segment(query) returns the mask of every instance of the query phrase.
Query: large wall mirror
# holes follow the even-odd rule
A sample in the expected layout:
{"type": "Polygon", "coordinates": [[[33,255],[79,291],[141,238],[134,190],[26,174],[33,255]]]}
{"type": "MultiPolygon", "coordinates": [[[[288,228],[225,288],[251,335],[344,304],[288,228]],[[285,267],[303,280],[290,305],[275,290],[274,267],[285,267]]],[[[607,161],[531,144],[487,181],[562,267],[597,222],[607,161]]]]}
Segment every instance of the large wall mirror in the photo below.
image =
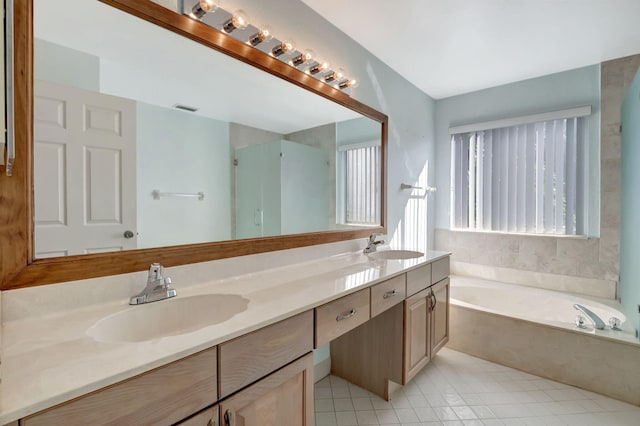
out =
{"type": "MultiPolygon", "coordinates": [[[[144,269],[149,261],[163,261],[167,266],[361,237],[384,230],[384,177],[387,117],[290,65],[265,53],[273,48],[268,42],[256,49],[242,42],[252,29],[235,31],[232,37],[180,13],[183,1],[172,10],[147,0],[124,1],[114,0],[33,0],[31,33],[28,6],[16,11],[16,33],[28,39],[23,64],[16,50],[16,66],[30,71],[22,84],[30,84],[25,118],[18,105],[16,126],[32,126],[24,135],[32,161],[31,175],[33,195],[28,202],[33,217],[28,264],[5,289],[144,269]]],[[[18,68],[16,89],[21,83],[18,68]]]]}

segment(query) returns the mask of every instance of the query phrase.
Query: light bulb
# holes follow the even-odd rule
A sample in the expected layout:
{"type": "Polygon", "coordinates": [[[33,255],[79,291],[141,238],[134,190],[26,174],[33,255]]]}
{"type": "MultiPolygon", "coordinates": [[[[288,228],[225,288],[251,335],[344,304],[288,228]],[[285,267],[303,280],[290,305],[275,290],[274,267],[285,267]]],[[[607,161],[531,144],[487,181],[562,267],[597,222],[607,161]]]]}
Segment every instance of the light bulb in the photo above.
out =
{"type": "Polygon", "coordinates": [[[255,47],[256,46],[261,43],[270,41],[273,38],[272,33],[270,26],[266,25],[261,27],[259,31],[250,37],[247,43],[255,47]]]}
{"type": "Polygon", "coordinates": [[[304,52],[297,56],[293,58],[289,61],[290,65],[297,67],[304,64],[311,62],[313,60],[313,56],[315,55],[313,51],[309,49],[308,49],[304,51],[304,52]]]}
{"type": "Polygon", "coordinates": [[[218,0],[200,0],[197,4],[193,6],[191,13],[189,14],[192,18],[196,19],[200,19],[207,13],[212,13],[219,8],[218,4],[219,4],[218,0]]]}
{"type": "Polygon", "coordinates": [[[293,44],[290,42],[283,42],[273,48],[271,52],[274,57],[277,57],[283,54],[289,53],[293,51],[294,49],[293,44]]]}
{"type": "Polygon", "coordinates": [[[336,71],[334,71],[329,73],[324,77],[324,81],[328,83],[329,83],[342,80],[344,75],[344,71],[341,67],[336,71]]]}
{"type": "Polygon", "coordinates": [[[355,79],[346,79],[338,84],[338,87],[341,89],[350,88],[354,88],[358,87],[359,83],[359,81],[355,79]]]}
{"type": "Polygon", "coordinates": [[[319,60],[316,64],[309,68],[308,72],[312,75],[319,73],[323,73],[329,70],[330,68],[330,63],[325,61],[319,60]]]}
{"type": "Polygon", "coordinates": [[[200,8],[202,8],[205,12],[210,13],[215,11],[218,7],[218,1],[216,0],[200,0],[199,3],[200,8]]]}
{"type": "Polygon", "coordinates": [[[222,28],[224,32],[229,33],[233,32],[236,29],[245,29],[248,25],[248,17],[246,13],[242,10],[238,10],[234,12],[232,17],[224,23],[222,28]]]}

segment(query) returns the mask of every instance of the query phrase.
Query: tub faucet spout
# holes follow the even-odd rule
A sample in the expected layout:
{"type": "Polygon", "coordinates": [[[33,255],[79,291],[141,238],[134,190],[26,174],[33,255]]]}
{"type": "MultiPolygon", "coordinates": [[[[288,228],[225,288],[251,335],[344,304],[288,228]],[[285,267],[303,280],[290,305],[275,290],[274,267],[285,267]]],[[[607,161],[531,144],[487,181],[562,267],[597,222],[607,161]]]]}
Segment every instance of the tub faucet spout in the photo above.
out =
{"type": "Polygon", "coordinates": [[[605,329],[605,324],[601,318],[593,312],[587,308],[579,304],[573,304],[574,308],[580,311],[586,315],[591,321],[596,329],[602,330],[605,329]]]}

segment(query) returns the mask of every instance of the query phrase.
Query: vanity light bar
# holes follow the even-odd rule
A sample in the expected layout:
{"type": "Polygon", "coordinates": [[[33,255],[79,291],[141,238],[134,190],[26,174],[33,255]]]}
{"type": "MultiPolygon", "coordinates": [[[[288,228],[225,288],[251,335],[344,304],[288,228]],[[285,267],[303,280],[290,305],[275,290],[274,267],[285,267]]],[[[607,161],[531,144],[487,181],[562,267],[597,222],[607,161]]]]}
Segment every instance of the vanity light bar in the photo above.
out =
{"type": "MultiPolygon", "coordinates": [[[[345,78],[343,69],[332,70],[328,62],[315,58],[315,54],[310,49],[303,52],[297,51],[291,41],[276,40],[276,45],[267,47],[266,53],[296,68],[300,69],[324,83],[341,90],[350,89],[357,87],[357,79],[345,78]],[[309,68],[303,69],[306,65],[309,68]]],[[[231,14],[219,6],[219,0],[199,0],[190,8],[185,4],[182,12],[193,19],[200,21],[229,35],[236,30],[246,30],[249,26],[249,20],[246,13],[240,9],[231,14]],[[213,25],[204,21],[205,16],[217,11],[224,12],[223,17],[213,25]],[[221,19],[225,19],[224,14],[231,17],[221,23],[221,19]]],[[[253,30],[259,30],[246,38],[246,44],[255,48],[262,44],[270,41],[274,38],[271,30],[267,25],[259,28],[252,26],[253,30]]],[[[235,39],[240,39],[246,35],[240,34],[235,39]]],[[[260,50],[265,52],[265,48],[260,50]]]]}

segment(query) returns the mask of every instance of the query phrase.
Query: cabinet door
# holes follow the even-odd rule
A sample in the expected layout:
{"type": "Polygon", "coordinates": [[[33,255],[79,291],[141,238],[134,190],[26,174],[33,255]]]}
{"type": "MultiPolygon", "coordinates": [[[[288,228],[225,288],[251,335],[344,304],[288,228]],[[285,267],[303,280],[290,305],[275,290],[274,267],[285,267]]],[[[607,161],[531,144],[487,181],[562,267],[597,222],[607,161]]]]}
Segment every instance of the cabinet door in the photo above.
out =
{"type": "Polygon", "coordinates": [[[435,299],[435,303],[433,311],[431,315],[432,318],[431,347],[432,356],[447,343],[449,338],[449,278],[445,278],[436,284],[432,286],[433,298],[435,299]]]}
{"type": "Polygon", "coordinates": [[[405,310],[404,351],[403,385],[408,383],[430,360],[430,306],[429,290],[424,290],[405,300],[405,310]]]}
{"type": "Polygon", "coordinates": [[[309,354],[275,372],[263,379],[223,401],[220,405],[222,426],[313,426],[314,419],[313,396],[313,355],[309,354]]]}
{"type": "Polygon", "coordinates": [[[197,414],[175,425],[178,426],[219,426],[219,405],[214,406],[204,410],[197,414]]]}

